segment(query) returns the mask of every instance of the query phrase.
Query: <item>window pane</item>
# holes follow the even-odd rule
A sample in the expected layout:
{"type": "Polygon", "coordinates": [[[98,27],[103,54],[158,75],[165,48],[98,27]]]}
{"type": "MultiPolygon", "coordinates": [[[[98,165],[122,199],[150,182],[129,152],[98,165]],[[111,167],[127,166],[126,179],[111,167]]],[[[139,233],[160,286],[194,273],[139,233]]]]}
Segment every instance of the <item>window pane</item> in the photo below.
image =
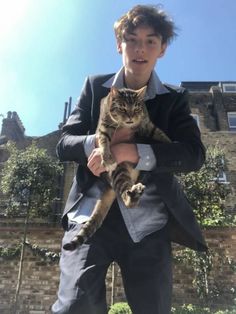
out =
{"type": "Polygon", "coordinates": [[[236,92],[236,84],[223,84],[223,91],[226,92],[236,92]]]}
{"type": "Polygon", "coordinates": [[[236,128],[236,113],[228,113],[228,117],[229,127],[232,128],[236,128]]]}

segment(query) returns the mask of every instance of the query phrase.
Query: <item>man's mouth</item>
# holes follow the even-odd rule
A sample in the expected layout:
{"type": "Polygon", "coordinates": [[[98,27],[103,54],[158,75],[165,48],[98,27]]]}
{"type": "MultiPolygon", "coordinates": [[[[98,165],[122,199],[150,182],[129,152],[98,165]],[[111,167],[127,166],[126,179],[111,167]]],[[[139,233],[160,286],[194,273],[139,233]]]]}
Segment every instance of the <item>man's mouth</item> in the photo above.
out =
{"type": "Polygon", "coordinates": [[[139,64],[147,63],[147,60],[139,58],[135,59],[133,59],[133,62],[139,64]]]}

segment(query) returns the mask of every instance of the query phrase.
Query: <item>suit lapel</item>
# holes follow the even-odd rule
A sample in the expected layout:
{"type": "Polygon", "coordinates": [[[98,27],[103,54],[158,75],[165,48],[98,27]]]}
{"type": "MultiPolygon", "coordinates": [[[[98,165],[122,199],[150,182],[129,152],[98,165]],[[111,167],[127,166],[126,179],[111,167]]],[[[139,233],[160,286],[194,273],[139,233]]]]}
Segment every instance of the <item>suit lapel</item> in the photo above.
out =
{"type": "Polygon", "coordinates": [[[94,101],[91,110],[91,120],[92,118],[91,124],[92,128],[91,126],[90,134],[94,134],[96,131],[98,121],[100,112],[100,109],[101,99],[105,97],[109,93],[110,89],[105,87],[101,87],[94,90],[94,101]]]}

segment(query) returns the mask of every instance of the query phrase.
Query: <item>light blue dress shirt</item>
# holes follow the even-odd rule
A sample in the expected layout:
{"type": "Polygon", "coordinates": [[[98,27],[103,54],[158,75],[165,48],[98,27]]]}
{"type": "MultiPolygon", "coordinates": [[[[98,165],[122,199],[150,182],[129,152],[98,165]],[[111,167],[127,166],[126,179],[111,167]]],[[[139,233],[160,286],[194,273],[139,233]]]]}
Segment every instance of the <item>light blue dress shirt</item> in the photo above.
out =
{"type": "MultiPolygon", "coordinates": [[[[117,199],[122,215],[128,231],[131,237],[134,242],[139,242],[146,236],[162,228],[168,222],[168,214],[165,205],[158,195],[156,185],[150,179],[149,182],[145,183],[146,187],[138,205],[136,208],[127,208],[120,197],[118,195],[117,199]]],[[[98,199],[101,197],[104,186],[104,182],[98,178],[95,182],[84,194],[77,206],[67,214],[69,220],[79,223],[83,223],[88,220],[98,199]]],[[[150,145],[142,144],[137,144],[138,153],[140,157],[136,169],[146,171],[150,171],[155,167],[156,161],[155,156],[150,145]]],[[[146,100],[155,98],[157,94],[162,94],[169,93],[169,90],[162,84],[154,71],[153,70],[147,88],[145,99],[146,100]]],[[[102,85],[110,89],[113,86],[120,88],[124,87],[124,67],[119,72],[102,85]]],[[[89,156],[95,147],[95,135],[88,135],[84,145],[86,155],[89,156]]]]}

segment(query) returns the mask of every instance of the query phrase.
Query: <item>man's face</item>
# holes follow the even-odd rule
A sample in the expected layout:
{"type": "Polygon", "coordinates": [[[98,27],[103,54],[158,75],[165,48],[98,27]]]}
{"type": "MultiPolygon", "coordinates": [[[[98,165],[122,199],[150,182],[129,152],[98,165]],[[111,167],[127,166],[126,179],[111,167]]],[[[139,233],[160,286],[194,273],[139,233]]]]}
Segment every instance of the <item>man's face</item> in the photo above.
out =
{"type": "Polygon", "coordinates": [[[131,32],[124,35],[124,39],[120,42],[117,43],[118,50],[122,55],[123,64],[125,68],[125,72],[127,75],[144,76],[149,78],[153,69],[154,69],[157,59],[163,56],[166,48],[166,44],[162,44],[161,38],[156,35],[153,28],[148,26],[140,26],[135,29],[131,32]]]}

